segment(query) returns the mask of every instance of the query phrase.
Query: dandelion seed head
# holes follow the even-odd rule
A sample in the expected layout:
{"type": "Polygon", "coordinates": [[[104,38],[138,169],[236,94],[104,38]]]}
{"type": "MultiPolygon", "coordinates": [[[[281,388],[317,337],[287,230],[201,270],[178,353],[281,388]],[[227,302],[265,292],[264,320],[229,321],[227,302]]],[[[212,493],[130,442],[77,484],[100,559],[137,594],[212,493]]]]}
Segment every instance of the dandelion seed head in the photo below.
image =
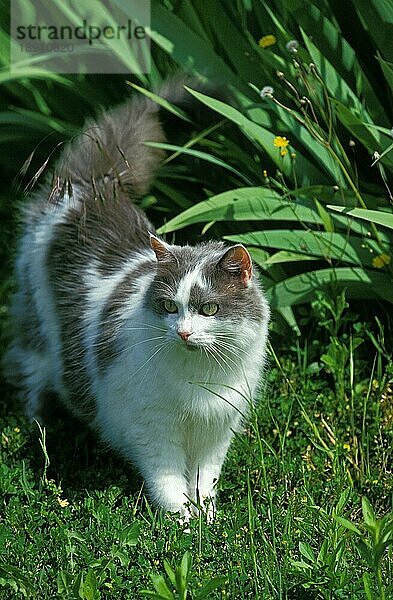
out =
{"type": "Polygon", "coordinates": [[[260,97],[263,98],[269,98],[273,96],[274,92],[274,88],[272,86],[266,85],[268,86],[264,86],[260,91],[260,97]]]}
{"type": "Polygon", "coordinates": [[[295,54],[298,51],[299,43],[297,40],[290,40],[286,45],[286,49],[290,52],[295,54]]]}
{"type": "Polygon", "coordinates": [[[379,160],[381,156],[379,152],[377,151],[375,151],[372,156],[372,158],[373,162],[372,162],[371,166],[374,166],[379,160]]]}

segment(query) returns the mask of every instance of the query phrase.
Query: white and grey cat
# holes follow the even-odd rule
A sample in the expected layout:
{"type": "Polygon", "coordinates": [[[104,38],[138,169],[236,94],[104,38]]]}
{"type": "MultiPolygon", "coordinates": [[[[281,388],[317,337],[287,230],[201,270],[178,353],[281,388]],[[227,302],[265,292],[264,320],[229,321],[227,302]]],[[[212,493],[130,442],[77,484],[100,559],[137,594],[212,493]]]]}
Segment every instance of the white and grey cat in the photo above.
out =
{"type": "Polygon", "coordinates": [[[156,104],[142,98],[136,98],[88,123],[84,132],[65,149],[51,184],[44,185],[27,204],[24,231],[17,258],[17,291],[13,303],[14,341],[8,355],[8,374],[21,387],[30,417],[39,417],[44,398],[54,391],[71,412],[97,430],[102,438],[138,468],[144,478],[151,499],[162,508],[186,514],[186,501],[210,498],[212,515],[216,485],[233,433],[239,429],[260,381],[265,357],[269,309],[248,252],[241,244],[230,247],[214,241],[194,246],[171,245],[155,236],[153,226],[132,200],[145,194],[162,159],[162,151],[144,145],[144,141],[165,141],[156,104]]]}

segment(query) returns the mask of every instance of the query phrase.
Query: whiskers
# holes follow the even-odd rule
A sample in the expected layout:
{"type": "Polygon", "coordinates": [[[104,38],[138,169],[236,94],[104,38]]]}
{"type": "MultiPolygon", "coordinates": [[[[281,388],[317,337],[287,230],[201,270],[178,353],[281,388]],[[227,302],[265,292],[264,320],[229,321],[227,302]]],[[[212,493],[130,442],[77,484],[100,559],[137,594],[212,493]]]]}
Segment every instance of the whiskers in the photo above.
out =
{"type": "Polygon", "coordinates": [[[243,364],[244,360],[248,354],[246,350],[239,345],[238,336],[234,333],[226,332],[214,333],[214,341],[206,345],[202,346],[204,353],[211,365],[212,361],[218,366],[219,370],[226,373],[229,372],[235,375],[244,369],[243,364]]]}
{"type": "Polygon", "coordinates": [[[123,329],[125,331],[140,331],[152,329],[163,332],[167,333],[168,329],[165,327],[154,325],[150,323],[141,322],[133,321],[133,326],[126,325],[123,329]]]}

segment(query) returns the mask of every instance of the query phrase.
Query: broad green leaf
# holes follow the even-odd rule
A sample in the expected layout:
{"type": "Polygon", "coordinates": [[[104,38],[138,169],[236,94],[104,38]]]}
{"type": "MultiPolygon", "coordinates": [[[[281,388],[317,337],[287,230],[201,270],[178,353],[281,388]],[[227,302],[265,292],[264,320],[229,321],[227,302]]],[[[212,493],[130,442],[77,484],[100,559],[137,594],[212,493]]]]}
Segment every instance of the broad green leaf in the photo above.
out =
{"type": "MultiPolygon", "coordinates": [[[[285,127],[284,131],[286,135],[290,140],[291,146],[295,151],[296,155],[295,167],[297,175],[297,179],[304,185],[314,181],[325,182],[332,181],[336,182],[340,180],[340,170],[337,163],[328,152],[310,133],[307,128],[300,124],[289,111],[277,105],[273,105],[278,117],[285,127]],[[315,158],[314,164],[304,157],[302,153],[303,149],[315,158]],[[315,162],[319,168],[314,167],[315,162]]],[[[257,117],[259,115],[255,110],[252,114],[257,117]]],[[[281,125],[280,130],[284,129],[281,125]]]]}
{"type": "Polygon", "coordinates": [[[151,598],[154,600],[175,600],[174,596],[172,594],[168,599],[168,596],[165,596],[156,592],[148,590],[140,590],[139,594],[144,597],[151,598]]]}
{"type": "Polygon", "coordinates": [[[371,577],[370,573],[366,572],[364,572],[362,576],[364,590],[366,598],[366,600],[374,600],[374,597],[372,589],[372,584],[371,577]]]}
{"type": "Polygon", "coordinates": [[[221,77],[221,80],[236,83],[238,80],[227,64],[219,55],[215,50],[213,44],[208,42],[205,36],[200,37],[178,17],[175,13],[160,6],[157,1],[152,4],[152,27],[149,33],[153,41],[172,57],[176,62],[189,72],[191,69],[203,76],[206,70],[206,65],[209,65],[209,72],[212,76],[221,77]]]}
{"type": "Polygon", "coordinates": [[[361,536],[361,532],[352,522],[347,519],[343,517],[338,515],[334,515],[334,518],[337,522],[348,530],[353,532],[361,536]]]}
{"type": "Polygon", "coordinates": [[[164,559],[163,564],[164,564],[164,568],[170,581],[174,588],[175,588],[177,584],[175,572],[169,563],[166,559],[164,559]]]}
{"type": "Polygon", "coordinates": [[[334,226],[333,221],[331,217],[324,207],[322,205],[316,198],[315,202],[318,213],[320,216],[323,222],[324,227],[326,232],[330,232],[330,233],[334,232],[334,226]]]}
{"type": "Polygon", "coordinates": [[[360,554],[368,566],[372,569],[375,567],[373,553],[369,546],[367,545],[363,539],[358,539],[357,542],[357,548],[360,554]]]}
{"type": "Polygon", "coordinates": [[[15,112],[9,111],[0,112],[0,125],[8,125],[36,129],[42,132],[46,132],[55,130],[61,133],[68,131],[74,132],[76,128],[73,124],[64,122],[33,111],[18,108],[15,112]]]}
{"type": "Polygon", "coordinates": [[[192,557],[190,552],[186,551],[183,556],[180,565],[176,570],[176,574],[177,588],[180,593],[185,590],[189,579],[191,574],[192,561],[192,557]]]}
{"type": "Polygon", "coordinates": [[[87,574],[82,587],[82,597],[86,600],[97,600],[101,597],[97,585],[98,585],[96,576],[94,571],[90,570],[87,574]]]}
{"type": "Polygon", "coordinates": [[[277,308],[277,313],[278,311],[289,326],[295,333],[298,336],[302,335],[301,334],[293,309],[289,306],[285,306],[278,309],[277,308]]]}
{"type": "Polygon", "coordinates": [[[380,137],[373,132],[360,118],[338,100],[333,97],[332,102],[336,110],[336,113],[339,119],[342,123],[350,132],[355,137],[370,151],[380,150],[380,137]]]}
{"type": "Polygon", "coordinates": [[[353,217],[357,218],[386,227],[393,230],[393,212],[371,210],[359,208],[356,208],[348,210],[344,207],[337,206],[331,205],[326,206],[331,210],[336,211],[344,214],[349,217],[353,217]]]}
{"type": "Polygon", "coordinates": [[[233,167],[222,160],[210,154],[200,151],[185,147],[177,146],[170,144],[164,143],[148,142],[144,142],[144,144],[151,147],[156,148],[173,151],[179,154],[185,154],[190,155],[194,157],[211,163],[230,171],[235,174],[240,178],[248,183],[248,179],[240,172],[233,167]]]}
{"type": "Polygon", "coordinates": [[[367,498],[366,497],[362,497],[362,508],[363,518],[366,525],[370,526],[375,527],[376,523],[376,520],[375,513],[371,504],[367,498]]]}
{"type": "Polygon", "coordinates": [[[220,577],[214,577],[204,585],[202,589],[201,589],[196,592],[195,599],[198,600],[204,600],[210,597],[211,592],[212,592],[221,586],[224,586],[226,578],[222,576],[220,577]]]}
{"type": "Polygon", "coordinates": [[[393,283],[391,277],[383,273],[357,268],[340,267],[336,268],[315,270],[296,275],[274,284],[265,291],[273,309],[308,302],[315,296],[316,291],[332,285],[341,288],[347,288],[348,297],[355,298],[372,298],[379,297],[393,303],[393,283]]]}
{"type": "Polygon", "coordinates": [[[169,101],[162,97],[148,90],[129,81],[126,81],[128,85],[142,94],[168,111],[185,121],[192,122],[183,111],[169,102],[169,101]]]}
{"type": "Polygon", "coordinates": [[[320,76],[324,81],[331,96],[345,106],[354,108],[360,115],[362,114],[370,120],[360,100],[330,62],[323,55],[311,40],[309,36],[302,30],[302,35],[307,48],[320,76]]]}
{"type": "MultiPolygon", "coordinates": [[[[336,205],[342,204],[347,208],[356,207],[358,200],[353,190],[340,188],[338,189],[331,185],[312,185],[299,188],[287,192],[286,196],[290,197],[293,196],[303,198],[317,199],[320,202],[331,204],[334,200],[336,205]]],[[[383,202],[383,198],[379,198],[367,193],[363,193],[362,196],[368,207],[369,208],[377,208],[378,205],[383,202]]]]}
{"type": "Polygon", "coordinates": [[[3,562],[0,566],[0,578],[4,577],[7,580],[12,580],[25,592],[27,597],[37,598],[37,592],[34,588],[31,583],[31,577],[24,574],[24,572],[19,568],[9,564],[3,562]]]}
{"type": "Polygon", "coordinates": [[[128,546],[134,546],[137,544],[140,533],[141,526],[138,522],[134,522],[123,529],[120,535],[121,542],[128,546]]]}
{"type": "Polygon", "coordinates": [[[283,200],[277,192],[268,188],[258,187],[245,187],[227,191],[209,198],[191,207],[159,228],[158,233],[162,234],[174,231],[195,223],[215,221],[233,221],[262,220],[297,221],[318,224],[323,222],[315,210],[294,202],[283,200]]]}
{"type": "Polygon", "coordinates": [[[315,556],[310,544],[309,544],[305,542],[299,542],[299,547],[300,553],[312,563],[315,563],[315,556]]]}
{"type": "Polygon", "coordinates": [[[52,80],[62,84],[63,85],[72,86],[73,82],[66,78],[59,75],[59,74],[42,69],[32,67],[20,68],[16,69],[15,66],[11,72],[7,69],[0,71],[0,84],[4,84],[23,79],[39,79],[52,80]]]}
{"type": "Polygon", "coordinates": [[[173,594],[167,585],[163,576],[162,575],[150,574],[150,578],[152,582],[156,592],[160,595],[160,597],[166,600],[174,600],[173,594]]]}
{"type": "MultiPolygon", "coordinates": [[[[221,101],[186,87],[187,90],[194,96],[209,107],[238,125],[247,137],[254,141],[263,148],[270,158],[277,166],[281,171],[289,177],[293,175],[291,162],[287,155],[283,160],[278,150],[274,145],[274,141],[276,134],[247,118],[237,109],[221,101]]],[[[299,154],[297,161],[297,166],[300,178],[303,170],[314,176],[318,175],[318,170],[314,167],[299,154]]],[[[299,125],[292,123],[300,132],[299,125]]]]}
{"type": "MultiPolygon", "coordinates": [[[[308,1],[306,11],[304,7],[304,0],[292,0],[285,5],[303,30],[311,34],[313,42],[334,67],[339,75],[344,79],[352,90],[356,91],[360,88],[366,100],[367,105],[378,120],[384,117],[384,109],[374,87],[366,76],[366,72],[359,63],[356,52],[352,46],[353,38],[349,36],[345,39],[335,17],[335,7],[332,3],[330,14],[325,11],[318,0],[308,1]]],[[[368,40],[364,40],[365,45],[368,40]]]]}
{"type": "Polygon", "coordinates": [[[387,83],[393,95],[393,63],[383,60],[383,59],[378,52],[377,58],[379,62],[387,83]]]}
{"type": "Polygon", "coordinates": [[[290,561],[291,565],[298,568],[298,569],[305,570],[310,570],[314,567],[308,563],[307,563],[304,561],[296,561],[292,559],[290,559],[290,561]]]}
{"type": "Polygon", "coordinates": [[[64,597],[65,595],[69,595],[70,591],[70,586],[72,581],[72,577],[70,574],[63,570],[61,570],[58,574],[56,579],[57,585],[57,593],[64,597]]]}
{"type": "Polygon", "coordinates": [[[338,515],[340,514],[347,503],[351,494],[351,490],[352,489],[348,488],[341,493],[335,508],[335,514],[338,515]]]}
{"type": "Polygon", "coordinates": [[[386,60],[393,61],[393,47],[391,42],[393,35],[393,16],[392,3],[388,0],[352,0],[353,8],[360,16],[362,22],[367,24],[367,30],[371,36],[376,48],[386,60]]]}
{"type": "Polygon", "coordinates": [[[236,235],[225,236],[225,239],[251,246],[257,246],[277,248],[302,256],[301,261],[311,257],[319,257],[329,261],[333,260],[350,263],[359,266],[366,265],[371,266],[373,258],[380,252],[378,244],[373,240],[366,240],[350,235],[332,232],[305,230],[270,229],[265,231],[259,231],[236,235]]]}
{"type": "MultiPolygon", "coordinates": [[[[317,563],[320,564],[326,564],[326,558],[329,552],[329,540],[325,538],[322,544],[317,557],[317,563]]],[[[318,367],[318,363],[313,363],[310,365],[315,364],[317,369],[318,367]]]]}
{"type": "Polygon", "coordinates": [[[290,252],[292,251],[281,250],[270,256],[264,261],[264,265],[269,265],[283,263],[305,261],[313,261],[318,260],[318,257],[300,253],[290,252]]]}

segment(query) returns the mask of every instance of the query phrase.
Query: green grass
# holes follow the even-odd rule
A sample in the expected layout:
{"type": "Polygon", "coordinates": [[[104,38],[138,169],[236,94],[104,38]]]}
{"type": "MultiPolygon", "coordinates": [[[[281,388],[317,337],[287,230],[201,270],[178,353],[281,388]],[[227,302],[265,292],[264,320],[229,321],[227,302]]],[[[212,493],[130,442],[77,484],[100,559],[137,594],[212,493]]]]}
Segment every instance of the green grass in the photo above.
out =
{"type": "MultiPolygon", "coordinates": [[[[156,89],[175,66],[208,75],[209,81],[231,87],[235,106],[198,95],[201,102],[213,108],[206,124],[168,123],[169,154],[149,195],[140,202],[162,233],[175,234],[177,242],[196,241],[208,236],[246,243],[259,266],[275,312],[266,385],[245,433],[235,438],[220,481],[217,519],[209,526],[202,515],[185,531],[174,515],[165,515],[150,505],[143,492],[143,483],[134,470],[67,415],[56,412],[46,431],[25,420],[14,391],[1,384],[0,425],[0,598],[79,599],[151,597],[165,599],[346,599],[387,600],[393,597],[393,495],[392,456],[393,418],[392,227],[391,176],[393,172],[392,124],[393,56],[388,34],[393,12],[387,0],[351,0],[351,23],[347,18],[347,7],[337,0],[290,0],[220,2],[153,0],[152,5],[152,73],[130,79],[134,88],[156,89]],[[291,152],[283,157],[273,143],[276,135],[288,136],[291,152]],[[265,50],[257,45],[264,34],[275,34],[278,43],[265,50]],[[268,84],[274,86],[274,98],[263,99],[255,92],[268,84]],[[299,41],[299,52],[293,57],[285,47],[290,38],[299,41]],[[371,168],[373,152],[378,151],[381,159],[371,168]],[[309,100],[306,104],[297,98],[294,88],[309,100]]],[[[97,108],[114,105],[130,92],[124,77],[92,75],[58,76],[22,69],[10,76],[7,60],[9,49],[7,3],[0,10],[0,126],[0,253],[0,333],[5,344],[10,289],[9,260],[16,235],[17,210],[23,191],[52,153],[52,165],[62,142],[70,137],[97,108]]],[[[35,3],[25,0],[26,10],[35,3]]]]}
{"type": "Polygon", "coordinates": [[[343,297],[333,303],[322,296],[312,309],[323,325],[300,344],[295,338],[289,348],[270,347],[270,367],[262,399],[244,434],[237,436],[230,451],[219,486],[218,514],[214,524],[208,525],[203,516],[192,521],[188,534],[173,515],[165,515],[153,508],[143,494],[143,483],[130,466],[108,450],[78,424],[62,414],[55,415],[46,431],[27,422],[17,409],[14,394],[10,389],[1,417],[0,476],[0,598],[140,598],[144,589],[154,598],[187,598],[224,598],[299,599],[340,598],[391,598],[393,593],[393,560],[392,471],[393,371],[381,336],[348,312],[343,297]]]}

